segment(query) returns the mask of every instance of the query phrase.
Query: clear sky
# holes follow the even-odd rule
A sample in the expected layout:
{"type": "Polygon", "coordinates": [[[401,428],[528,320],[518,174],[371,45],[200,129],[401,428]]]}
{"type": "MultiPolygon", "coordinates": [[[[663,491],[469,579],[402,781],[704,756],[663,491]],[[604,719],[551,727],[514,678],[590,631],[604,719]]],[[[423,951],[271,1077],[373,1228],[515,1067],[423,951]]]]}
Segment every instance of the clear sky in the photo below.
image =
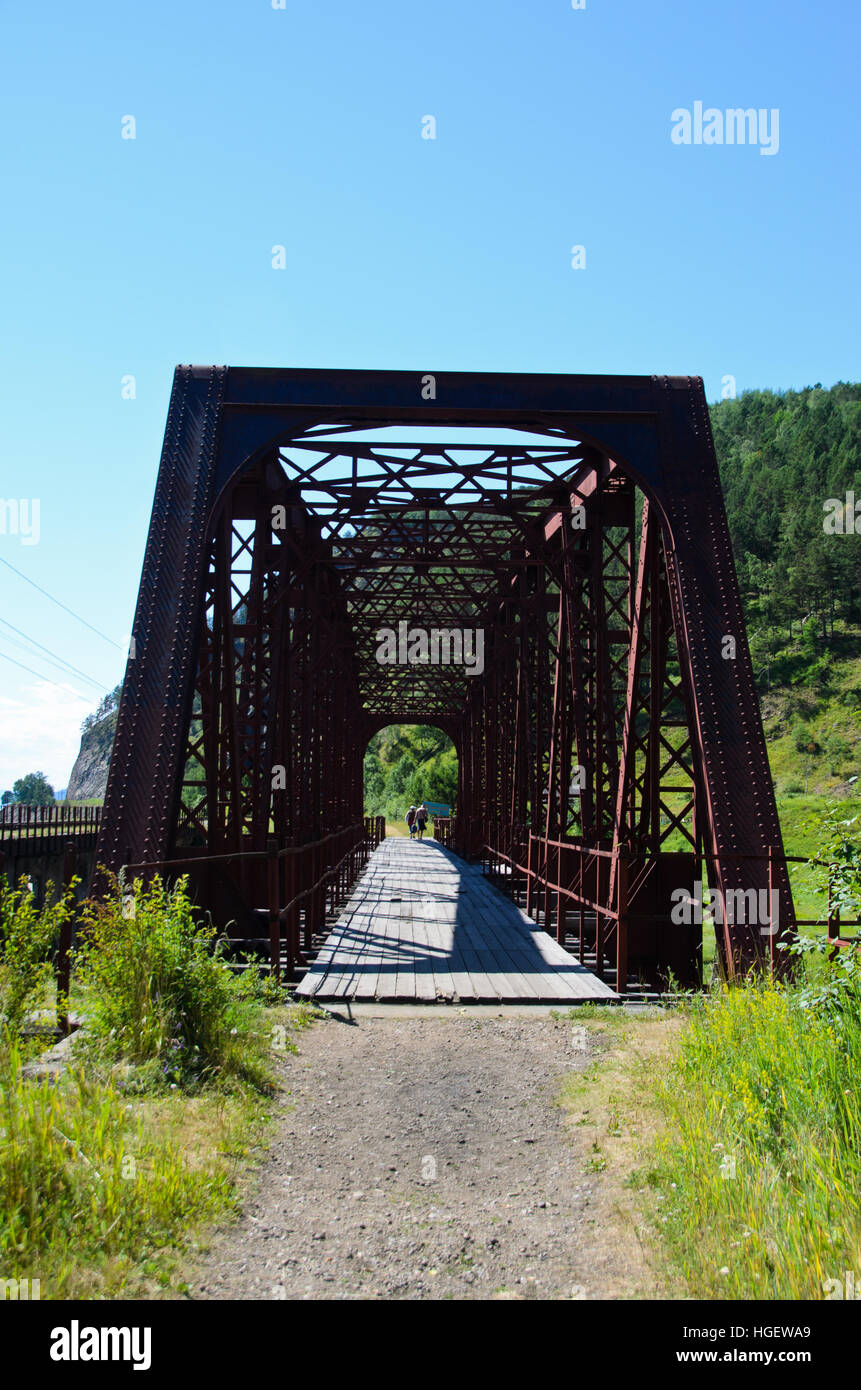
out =
{"type": "Polygon", "coordinates": [[[702,374],[711,400],[731,374],[739,390],[859,380],[859,7],[856,0],[590,0],[576,11],[569,0],[294,0],[146,0],[143,4],[8,0],[0,4],[2,157],[0,499],[40,501],[38,544],[13,533],[8,507],[0,513],[0,556],[112,639],[106,642],[0,564],[0,790],[37,767],[63,788],[77,750],[80,719],[122,677],[174,364],[184,362],[319,367],[702,374]],[[680,109],[742,107],[768,113],[751,143],[673,143],[680,109]],[[29,637],[93,679],[56,668],[29,637]],[[585,247],[585,266],[572,269],[572,246],[585,247]],[[273,269],[273,246],[285,247],[285,269],[273,269]],[[125,376],[135,377],[135,400],[122,397],[125,376]],[[135,117],[135,139],[121,138],[127,116],[135,117]]]}

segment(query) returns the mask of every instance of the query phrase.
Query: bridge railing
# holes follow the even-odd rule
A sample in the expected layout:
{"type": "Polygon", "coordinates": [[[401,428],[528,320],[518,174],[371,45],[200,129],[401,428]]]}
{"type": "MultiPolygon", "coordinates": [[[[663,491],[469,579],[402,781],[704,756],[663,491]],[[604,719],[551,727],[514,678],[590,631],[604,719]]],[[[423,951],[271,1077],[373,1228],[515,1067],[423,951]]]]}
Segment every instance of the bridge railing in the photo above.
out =
{"type": "MultiPolygon", "coordinates": [[[[602,975],[607,960],[615,954],[616,988],[621,995],[627,990],[630,925],[638,916],[631,913],[632,875],[644,862],[625,844],[602,848],[535,835],[528,827],[487,824],[481,856],[490,876],[504,881],[501,885],[512,891],[520,881],[525,886],[527,915],[543,909],[544,930],[555,924],[556,939],[565,944],[567,911],[572,906],[577,916],[578,957],[583,963],[585,951],[584,915],[595,915],[595,968],[602,975]]],[[[708,854],[691,852],[692,867],[701,875],[703,862],[745,861],[767,867],[768,916],[760,926],[768,943],[769,963],[774,970],[778,943],[784,938],[770,915],[779,878],[778,865],[800,864],[834,870],[829,861],[785,854],[774,848],[763,854],[708,854]]],[[[816,919],[793,918],[794,927],[826,927],[830,957],[846,947],[861,948],[860,938],[841,935],[845,928],[861,929],[861,919],[841,920],[840,910],[834,906],[833,873],[829,873],[827,916],[816,919]]]]}
{"type": "Polygon", "coordinates": [[[379,845],[386,837],[386,824],[385,815],[379,816],[368,816],[364,817],[364,824],[366,836],[375,847],[379,845]]]}
{"type": "Polygon", "coordinates": [[[537,836],[525,826],[509,826],[498,839],[490,825],[481,856],[491,877],[504,879],[504,885],[513,891],[520,884],[525,887],[527,915],[531,916],[542,907],[545,931],[552,923],[558,942],[566,944],[567,911],[573,907],[577,920],[578,956],[582,964],[586,951],[585,914],[595,914],[595,970],[600,976],[604,974],[605,962],[615,945],[616,991],[622,994],[627,987],[628,911],[628,852],[622,848],[602,849],[537,836]]]}
{"type": "Polygon", "coordinates": [[[127,876],[152,876],[231,864],[242,866],[265,865],[265,907],[252,908],[254,915],[266,922],[269,941],[270,969],[280,979],[282,927],[288,975],[298,965],[307,964],[307,955],[313,948],[313,934],[325,924],[327,913],[343,903],[374,849],[385,837],[385,817],[365,817],[314,842],[279,845],[276,839],[269,839],[265,850],[234,851],[209,855],[200,853],[158,862],[131,863],[123,867],[127,876]]]}
{"type": "Polygon", "coordinates": [[[435,840],[447,849],[455,849],[455,820],[453,816],[443,817],[434,817],[433,830],[435,840]]]}
{"type": "Polygon", "coordinates": [[[98,805],[88,806],[74,806],[59,802],[48,806],[14,803],[0,807],[0,844],[14,840],[19,844],[30,844],[41,847],[46,839],[56,838],[64,840],[87,835],[97,836],[101,821],[102,807],[98,805]]]}

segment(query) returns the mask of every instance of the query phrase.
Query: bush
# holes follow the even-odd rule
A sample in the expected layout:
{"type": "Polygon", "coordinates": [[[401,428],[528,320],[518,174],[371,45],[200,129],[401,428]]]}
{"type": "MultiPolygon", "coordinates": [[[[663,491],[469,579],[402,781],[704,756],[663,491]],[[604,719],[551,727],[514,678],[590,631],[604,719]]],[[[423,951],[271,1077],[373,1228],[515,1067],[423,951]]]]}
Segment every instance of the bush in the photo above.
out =
{"type": "Polygon", "coordinates": [[[851,750],[845,740],[837,734],[832,734],[825,740],[824,750],[828,763],[829,771],[834,775],[838,775],[851,754],[851,750]]]}
{"type": "Polygon", "coordinates": [[[798,752],[819,753],[820,747],[809,725],[803,721],[798,721],[793,729],[794,746],[798,752]]]}
{"type": "Polygon", "coordinates": [[[225,962],[213,927],[196,921],[185,877],[171,888],[157,877],[149,887],[138,879],[130,892],[116,879],[106,899],[88,904],[83,917],[81,950],[77,953],[76,975],[86,994],[87,1031],[106,1056],[146,1067],[146,1076],[160,1074],[166,1083],[188,1086],[216,1076],[245,1079],[263,1090],[270,1084],[260,1028],[259,979],[251,967],[238,978],[225,962]]]}
{"type": "Polygon", "coordinates": [[[19,1033],[26,1014],[50,978],[49,955],[65,915],[72,910],[73,895],[69,892],[57,905],[53,904],[50,888],[42,910],[36,909],[34,896],[28,887],[26,878],[22,877],[17,889],[11,888],[0,873],[0,1028],[4,1025],[13,1037],[19,1033]]]}

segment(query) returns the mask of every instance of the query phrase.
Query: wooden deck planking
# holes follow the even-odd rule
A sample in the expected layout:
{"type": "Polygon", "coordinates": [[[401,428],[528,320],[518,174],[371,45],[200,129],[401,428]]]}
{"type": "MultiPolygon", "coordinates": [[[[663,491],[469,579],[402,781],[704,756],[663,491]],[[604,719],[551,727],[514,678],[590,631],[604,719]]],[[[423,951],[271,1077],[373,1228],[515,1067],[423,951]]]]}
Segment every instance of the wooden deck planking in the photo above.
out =
{"type": "Polygon", "coordinates": [[[530,947],[536,951],[542,962],[547,962],[547,969],[535,969],[535,956],[521,948],[518,937],[506,936],[496,923],[488,922],[483,912],[479,912],[478,919],[489,941],[495,943],[491,948],[496,956],[503,954],[507,963],[506,968],[516,978],[524,980],[530,988],[531,993],[545,999],[549,996],[561,999],[570,998],[572,988],[578,995],[580,989],[586,987],[578,978],[581,973],[579,968],[568,970],[568,961],[553,968],[552,953],[543,951],[543,942],[556,944],[544,931],[533,929],[530,933],[530,947]]]}
{"type": "Polygon", "coordinates": [[[501,894],[477,870],[431,840],[422,844],[389,838],[374,852],[342,915],[296,992],[301,996],[322,999],[393,1000],[428,1003],[441,998],[480,1002],[581,1002],[587,999],[614,999],[616,994],[501,894]]]}
{"type": "Polygon", "coordinates": [[[421,905],[427,924],[428,939],[431,944],[435,996],[442,999],[450,999],[460,992],[452,972],[454,943],[454,931],[451,925],[444,920],[438,902],[430,897],[421,905]]]}

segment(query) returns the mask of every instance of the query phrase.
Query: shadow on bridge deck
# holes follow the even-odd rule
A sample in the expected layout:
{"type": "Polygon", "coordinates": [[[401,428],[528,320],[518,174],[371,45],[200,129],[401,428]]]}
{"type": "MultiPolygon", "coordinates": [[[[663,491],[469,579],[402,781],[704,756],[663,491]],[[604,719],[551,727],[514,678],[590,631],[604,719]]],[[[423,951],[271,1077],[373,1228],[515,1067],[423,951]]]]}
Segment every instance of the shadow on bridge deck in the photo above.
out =
{"type": "Polygon", "coordinates": [[[617,999],[616,994],[486,881],[481,872],[432,840],[386,839],[373,854],[347,905],[296,993],[321,1000],[424,1002],[446,1001],[574,1004],[617,999]]]}

